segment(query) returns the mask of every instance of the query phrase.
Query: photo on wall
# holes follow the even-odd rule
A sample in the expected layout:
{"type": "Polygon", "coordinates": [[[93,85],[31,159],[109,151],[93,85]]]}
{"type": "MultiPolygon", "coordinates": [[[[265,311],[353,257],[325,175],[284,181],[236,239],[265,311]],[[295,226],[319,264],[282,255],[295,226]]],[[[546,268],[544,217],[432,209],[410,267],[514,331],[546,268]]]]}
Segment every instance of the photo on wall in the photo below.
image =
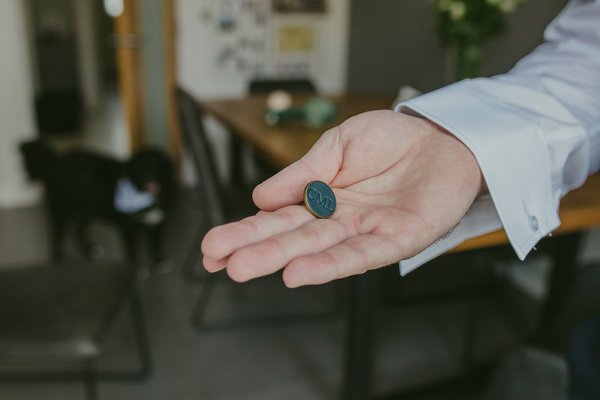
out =
{"type": "Polygon", "coordinates": [[[279,13],[324,13],[326,10],[325,4],[326,0],[272,0],[273,7],[273,11],[279,13]]]}

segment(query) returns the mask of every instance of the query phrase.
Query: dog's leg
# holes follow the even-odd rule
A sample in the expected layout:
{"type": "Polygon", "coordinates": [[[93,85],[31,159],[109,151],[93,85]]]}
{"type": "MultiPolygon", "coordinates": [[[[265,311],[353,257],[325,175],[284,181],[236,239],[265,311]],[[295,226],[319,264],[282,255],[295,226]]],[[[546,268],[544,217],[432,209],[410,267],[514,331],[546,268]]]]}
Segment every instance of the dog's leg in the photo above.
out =
{"type": "Polygon", "coordinates": [[[51,242],[51,256],[53,261],[58,262],[62,261],[64,259],[63,242],[64,227],[60,224],[53,224],[51,242]]]}
{"type": "Polygon", "coordinates": [[[124,249],[128,262],[132,264],[136,269],[138,279],[142,280],[148,278],[150,275],[150,270],[145,266],[141,265],[138,255],[138,245],[137,238],[138,230],[134,223],[125,222],[121,224],[121,233],[124,249]]]}
{"type": "Polygon", "coordinates": [[[89,234],[89,228],[91,224],[91,220],[87,218],[83,218],[78,221],[77,231],[76,229],[77,239],[80,249],[83,253],[86,258],[90,260],[95,260],[99,259],[103,257],[105,252],[103,247],[97,244],[93,244],[90,239],[89,234]]]}
{"type": "Polygon", "coordinates": [[[127,261],[132,264],[137,266],[138,264],[136,247],[135,232],[135,227],[131,223],[123,222],[119,226],[120,232],[122,239],[123,244],[123,248],[127,261]]]}
{"type": "Polygon", "coordinates": [[[55,262],[61,262],[64,258],[64,238],[66,225],[66,221],[64,217],[58,212],[57,213],[55,209],[49,212],[50,232],[50,247],[51,259],[55,262]]]}
{"type": "Polygon", "coordinates": [[[148,234],[151,253],[152,266],[154,273],[163,274],[169,273],[172,269],[172,263],[164,256],[164,244],[163,239],[164,223],[160,223],[156,225],[148,228],[148,234]]]}

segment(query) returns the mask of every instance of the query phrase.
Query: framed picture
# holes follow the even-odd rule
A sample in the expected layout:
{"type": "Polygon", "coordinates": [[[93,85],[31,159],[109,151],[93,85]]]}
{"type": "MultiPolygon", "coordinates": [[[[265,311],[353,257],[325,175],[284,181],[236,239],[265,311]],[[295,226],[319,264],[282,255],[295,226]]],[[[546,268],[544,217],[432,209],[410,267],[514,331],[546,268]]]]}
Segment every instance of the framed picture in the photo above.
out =
{"type": "Polygon", "coordinates": [[[272,0],[273,8],[274,12],[281,13],[324,13],[326,9],[325,4],[326,0],[272,0]]]}

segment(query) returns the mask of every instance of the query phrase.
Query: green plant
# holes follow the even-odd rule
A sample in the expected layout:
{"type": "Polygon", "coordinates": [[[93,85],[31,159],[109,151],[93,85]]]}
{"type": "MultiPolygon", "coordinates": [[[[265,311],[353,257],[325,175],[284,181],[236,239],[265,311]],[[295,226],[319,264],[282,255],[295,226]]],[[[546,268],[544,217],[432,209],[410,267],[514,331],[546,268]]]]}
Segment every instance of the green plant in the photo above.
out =
{"type": "Polygon", "coordinates": [[[438,17],[439,33],[445,45],[454,48],[456,52],[456,79],[462,79],[477,76],[480,72],[484,46],[487,41],[502,34],[505,30],[507,14],[513,13],[523,0],[435,0],[435,7],[438,17]]]}

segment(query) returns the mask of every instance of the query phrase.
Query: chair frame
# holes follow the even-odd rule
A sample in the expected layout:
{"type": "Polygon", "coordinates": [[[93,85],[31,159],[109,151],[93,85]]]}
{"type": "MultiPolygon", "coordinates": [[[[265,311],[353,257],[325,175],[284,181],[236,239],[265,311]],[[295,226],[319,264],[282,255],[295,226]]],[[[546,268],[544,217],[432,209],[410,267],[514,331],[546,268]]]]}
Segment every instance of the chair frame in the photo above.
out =
{"type": "MultiPolygon", "coordinates": [[[[197,331],[202,332],[219,331],[240,328],[268,326],[280,324],[315,322],[323,322],[341,314],[342,304],[341,288],[336,286],[335,302],[332,308],[322,312],[314,313],[297,313],[282,315],[268,315],[250,318],[228,320],[211,323],[207,323],[205,318],[208,307],[217,283],[226,278],[224,273],[206,274],[192,272],[199,258],[199,243],[207,230],[206,223],[199,228],[190,249],[185,256],[182,271],[186,279],[200,283],[201,288],[192,311],[191,324],[197,331]]],[[[197,176],[201,179],[209,218],[209,226],[220,225],[227,222],[226,214],[221,201],[223,191],[216,179],[214,160],[211,159],[208,142],[204,136],[200,107],[192,97],[182,89],[178,87],[176,94],[183,136],[189,147],[189,152],[193,160],[197,176]]]]}
{"type": "Polygon", "coordinates": [[[139,381],[144,380],[152,374],[153,366],[150,344],[146,328],[141,299],[136,288],[130,296],[130,311],[139,361],[139,368],[131,371],[98,371],[95,364],[99,357],[83,358],[81,362],[81,368],[80,372],[72,371],[67,371],[55,373],[50,371],[28,372],[16,372],[6,371],[0,372],[0,382],[8,382],[12,383],[19,382],[66,382],[83,381],[86,399],[95,400],[99,399],[98,390],[98,381],[105,381],[119,382],[128,381],[139,381]]]}
{"type": "Polygon", "coordinates": [[[282,90],[294,93],[298,93],[317,94],[318,91],[312,79],[308,78],[284,79],[267,79],[257,78],[251,80],[248,85],[248,93],[253,94],[257,94],[262,93],[267,94],[275,90],[282,90]]]}

